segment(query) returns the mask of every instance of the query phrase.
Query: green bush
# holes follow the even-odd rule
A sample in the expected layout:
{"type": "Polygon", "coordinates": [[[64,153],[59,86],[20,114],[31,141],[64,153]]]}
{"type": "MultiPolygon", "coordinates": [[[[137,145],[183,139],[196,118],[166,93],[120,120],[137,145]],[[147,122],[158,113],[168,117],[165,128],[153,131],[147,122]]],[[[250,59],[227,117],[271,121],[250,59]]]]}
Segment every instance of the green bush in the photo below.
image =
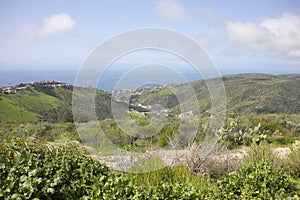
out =
{"type": "Polygon", "coordinates": [[[253,146],[249,155],[245,160],[245,164],[239,172],[234,172],[221,178],[214,183],[210,178],[197,174],[191,174],[185,165],[180,165],[173,167],[168,167],[152,172],[140,174],[125,174],[121,175],[110,170],[104,165],[86,155],[84,150],[78,142],[72,141],[49,142],[45,143],[35,139],[29,138],[12,138],[1,142],[0,155],[0,199],[120,199],[235,199],[279,199],[290,198],[299,199],[297,196],[300,192],[299,184],[297,187],[296,180],[277,166],[277,159],[270,154],[269,147],[263,146],[253,146]]]}
{"type": "Polygon", "coordinates": [[[250,127],[240,127],[239,122],[239,120],[233,120],[224,128],[220,128],[222,129],[218,130],[219,140],[222,144],[228,146],[230,149],[236,146],[241,145],[245,145],[249,146],[253,143],[258,144],[264,141],[267,137],[268,131],[267,131],[263,129],[262,128],[260,123],[256,126],[252,128],[250,127]]]}
{"type": "MultiPolygon", "coordinates": [[[[296,147],[293,152],[289,155],[289,159],[287,159],[286,163],[287,169],[291,175],[295,178],[300,179],[300,148],[298,147],[296,147]]],[[[300,145],[300,143],[298,140],[297,142],[298,144],[296,145],[300,145]]]]}
{"type": "Polygon", "coordinates": [[[1,161],[0,170],[0,198],[15,199],[31,199],[35,198],[44,199],[78,199],[93,194],[96,186],[102,195],[104,193],[109,193],[116,188],[121,190],[122,186],[127,185],[126,181],[119,181],[119,176],[110,172],[108,168],[88,156],[84,155],[79,148],[71,144],[59,145],[49,144],[39,144],[36,140],[22,139],[14,139],[2,145],[0,151],[0,157],[1,161]],[[114,183],[110,185],[106,184],[114,183]]]}
{"type": "Polygon", "coordinates": [[[169,139],[174,137],[178,132],[178,128],[179,124],[177,123],[168,123],[170,124],[166,124],[160,131],[159,136],[159,146],[162,147],[166,147],[169,143],[170,142],[169,139]]]}
{"type": "Polygon", "coordinates": [[[257,150],[253,147],[253,150],[250,154],[245,164],[239,172],[234,172],[228,176],[218,181],[218,185],[219,191],[217,194],[217,198],[222,199],[277,199],[290,198],[296,196],[300,191],[292,177],[281,169],[277,168],[273,158],[269,152],[267,148],[263,147],[256,146],[257,150]]]}

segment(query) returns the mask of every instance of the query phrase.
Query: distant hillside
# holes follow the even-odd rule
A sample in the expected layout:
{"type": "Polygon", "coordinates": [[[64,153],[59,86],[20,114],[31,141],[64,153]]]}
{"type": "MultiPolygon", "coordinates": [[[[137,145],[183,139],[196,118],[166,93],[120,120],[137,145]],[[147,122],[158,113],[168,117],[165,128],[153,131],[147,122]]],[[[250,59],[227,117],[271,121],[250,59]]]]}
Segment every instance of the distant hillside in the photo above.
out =
{"type": "MultiPolygon", "coordinates": [[[[257,74],[239,74],[237,75],[228,75],[223,77],[227,99],[227,109],[229,113],[255,113],[259,114],[268,113],[300,113],[300,75],[279,75],[257,74]]],[[[73,121],[72,110],[72,96],[73,86],[57,82],[45,81],[31,84],[22,84],[15,86],[5,88],[1,88],[0,101],[0,123],[13,121],[20,122],[47,121],[52,122],[73,121]]],[[[127,106],[130,102],[130,109],[142,112],[147,112],[147,107],[158,103],[164,106],[172,114],[179,114],[179,106],[176,96],[166,87],[154,87],[156,88],[140,89],[133,91],[133,96],[129,102],[116,101],[119,106],[127,106]]],[[[97,90],[96,101],[96,110],[98,119],[111,118],[111,103],[112,93],[97,90]]],[[[200,107],[204,114],[208,114],[211,107],[209,93],[204,80],[191,83],[196,93],[200,107]]],[[[176,85],[176,91],[185,94],[184,85],[176,85]]],[[[187,97],[183,103],[190,106],[193,111],[193,106],[191,98],[187,97]]],[[[89,119],[83,112],[80,121],[88,121],[89,119]]],[[[85,94],[74,94],[81,96],[84,101],[85,94]]],[[[119,92],[123,95],[124,91],[119,92]]]]}
{"type": "MultiPolygon", "coordinates": [[[[72,96],[73,86],[63,83],[51,81],[44,81],[42,82],[38,82],[27,84],[22,84],[5,88],[1,88],[0,101],[0,122],[24,122],[43,121],[54,122],[73,121],[72,110],[72,96]]],[[[106,93],[102,91],[98,91],[97,96],[97,107],[99,119],[103,119],[108,117],[110,108],[110,94],[106,93]]]]}
{"type": "MultiPolygon", "coordinates": [[[[227,108],[228,112],[239,113],[255,113],[259,114],[266,113],[300,113],[300,75],[280,75],[258,74],[238,74],[236,75],[228,75],[223,77],[226,92],[227,104],[227,108]]],[[[175,113],[179,110],[177,98],[167,87],[163,87],[152,93],[141,95],[136,103],[136,104],[149,105],[153,105],[159,102],[166,108],[173,110],[175,113]]],[[[204,113],[211,108],[209,93],[204,80],[201,80],[191,83],[197,96],[200,108],[204,113]]],[[[177,91],[184,94],[186,92],[183,85],[179,85],[175,87],[177,91]]],[[[190,105],[192,111],[193,109],[191,99],[187,98],[184,104],[190,105]]]]}
{"type": "Polygon", "coordinates": [[[65,121],[70,114],[71,114],[70,109],[70,100],[67,96],[71,97],[72,91],[72,86],[63,83],[51,81],[45,81],[43,82],[38,82],[27,84],[20,84],[20,85],[3,88],[1,88],[0,105],[0,122],[8,122],[12,121],[23,122],[30,122],[39,120],[55,122],[60,120],[65,121]]]}
{"type": "Polygon", "coordinates": [[[252,74],[243,75],[229,76],[224,77],[225,87],[226,87],[227,99],[229,109],[235,112],[243,112],[266,113],[300,113],[300,75],[278,75],[276,76],[272,75],[252,74]]]}

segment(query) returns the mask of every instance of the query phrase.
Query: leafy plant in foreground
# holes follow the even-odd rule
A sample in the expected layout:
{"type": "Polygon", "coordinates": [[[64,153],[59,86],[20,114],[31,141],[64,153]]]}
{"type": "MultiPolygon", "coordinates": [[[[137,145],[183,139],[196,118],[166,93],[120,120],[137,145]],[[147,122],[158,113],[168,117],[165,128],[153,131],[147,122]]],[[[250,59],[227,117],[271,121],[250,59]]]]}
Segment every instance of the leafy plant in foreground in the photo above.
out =
{"type": "Polygon", "coordinates": [[[233,172],[228,176],[218,181],[219,192],[217,194],[217,198],[222,199],[278,199],[289,198],[293,197],[297,198],[300,191],[295,181],[288,174],[274,166],[273,159],[266,148],[258,146],[251,147],[256,148],[250,154],[249,162],[245,164],[242,168],[240,172],[233,172]]]}
{"type": "Polygon", "coordinates": [[[90,195],[90,193],[95,186],[104,186],[98,188],[102,191],[110,191],[111,187],[120,188],[119,184],[127,185],[127,182],[120,183],[118,175],[111,173],[107,167],[94,160],[90,157],[85,155],[72,145],[67,145],[62,148],[56,148],[48,144],[39,144],[27,139],[12,139],[9,143],[5,143],[1,146],[0,153],[0,159],[1,163],[0,168],[0,198],[13,199],[31,199],[35,198],[44,199],[78,199],[90,195]],[[108,185],[106,184],[113,181],[114,185],[108,185]]]}

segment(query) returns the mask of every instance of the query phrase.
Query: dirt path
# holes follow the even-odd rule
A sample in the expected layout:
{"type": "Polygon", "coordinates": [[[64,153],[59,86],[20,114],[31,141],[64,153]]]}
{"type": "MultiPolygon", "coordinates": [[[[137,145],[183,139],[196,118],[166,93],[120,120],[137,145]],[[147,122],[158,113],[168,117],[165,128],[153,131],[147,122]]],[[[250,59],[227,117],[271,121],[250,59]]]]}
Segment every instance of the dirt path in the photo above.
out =
{"type": "MultiPolygon", "coordinates": [[[[161,161],[163,161],[164,166],[168,166],[173,165],[180,163],[185,163],[190,162],[198,156],[198,152],[191,149],[187,150],[166,150],[148,151],[144,153],[136,153],[120,154],[116,155],[116,154],[109,156],[104,156],[93,154],[92,157],[96,159],[105,164],[113,169],[120,171],[127,171],[135,165],[142,160],[149,160],[152,158],[160,158],[161,161]]],[[[232,162],[241,163],[244,157],[251,148],[243,146],[233,150],[214,152],[207,156],[207,157],[220,163],[227,162],[232,162]]],[[[277,147],[272,150],[274,154],[281,158],[288,157],[292,152],[291,148],[287,147],[277,147]]]]}

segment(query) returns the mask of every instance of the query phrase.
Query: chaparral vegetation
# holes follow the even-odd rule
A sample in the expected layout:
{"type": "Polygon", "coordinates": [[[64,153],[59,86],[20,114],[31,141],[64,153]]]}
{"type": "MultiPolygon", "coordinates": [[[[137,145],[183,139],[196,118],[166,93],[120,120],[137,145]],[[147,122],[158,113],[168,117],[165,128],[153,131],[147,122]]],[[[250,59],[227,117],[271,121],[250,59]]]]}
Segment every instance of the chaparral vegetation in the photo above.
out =
{"type": "MultiPolygon", "coordinates": [[[[208,91],[204,81],[198,81],[191,83],[196,93],[201,110],[201,114],[195,115],[191,99],[187,98],[184,103],[191,110],[184,114],[180,113],[180,105],[173,93],[166,87],[155,87],[130,91],[134,95],[130,102],[122,101],[122,96],[127,95],[124,91],[105,92],[100,90],[96,90],[96,110],[97,120],[91,120],[89,114],[79,111],[78,119],[73,119],[72,111],[72,92],[73,86],[56,82],[49,82],[3,88],[0,97],[0,199],[300,199],[300,75],[283,75],[241,74],[223,76],[227,98],[227,116],[224,126],[217,130],[211,130],[208,125],[210,121],[211,108],[208,91]],[[112,102],[121,108],[127,107],[130,118],[142,128],[130,129],[131,124],[124,121],[122,130],[113,118],[111,107],[112,102]],[[140,158],[141,166],[134,164],[129,166],[125,156],[116,156],[115,150],[110,144],[122,151],[129,151],[139,155],[150,152],[152,156],[140,158]],[[164,108],[156,113],[165,117],[163,127],[158,128],[151,124],[152,117],[149,113],[158,101],[164,108]],[[203,152],[203,141],[206,135],[212,133],[218,136],[218,143],[208,152],[203,152]],[[156,170],[151,170],[152,161],[169,165],[156,170]],[[179,128],[185,132],[197,129],[196,135],[192,138],[180,133],[179,128]],[[141,173],[133,173],[140,167],[149,167],[149,172],[141,173]],[[179,126],[183,119],[189,122],[179,126]],[[124,132],[127,127],[131,134],[124,132]],[[146,134],[150,137],[140,137],[146,134]]],[[[73,94],[79,96],[83,102],[92,88],[81,88],[85,93],[73,94]]],[[[177,90],[183,92],[184,85],[176,85],[177,90]]]]}

